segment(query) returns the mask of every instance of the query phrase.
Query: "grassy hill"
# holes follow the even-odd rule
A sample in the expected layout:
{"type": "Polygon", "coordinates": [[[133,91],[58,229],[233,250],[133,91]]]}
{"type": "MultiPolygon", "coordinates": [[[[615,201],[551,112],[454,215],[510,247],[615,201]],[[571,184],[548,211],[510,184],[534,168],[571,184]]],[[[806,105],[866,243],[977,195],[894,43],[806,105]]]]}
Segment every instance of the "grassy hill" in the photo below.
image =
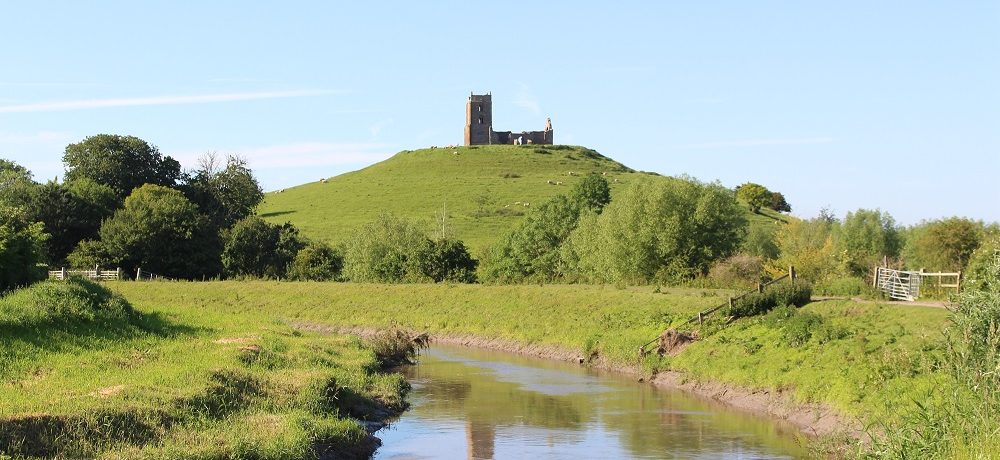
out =
{"type": "MultiPolygon", "coordinates": [[[[593,150],[577,146],[516,146],[500,145],[425,149],[401,152],[384,161],[357,171],[267,194],[259,211],[263,218],[274,223],[292,222],[308,237],[334,244],[346,240],[357,227],[372,220],[381,212],[390,212],[399,216],[432,222],[436,214],[446,209],[456,236],[467,244],[474,254],[488,245],[523,216],[526,211],[557,194],[565,193],[586,174],[593,172],[605,174],[614,192],[629,183],[650,174],[635,171],[593,150]]],[[[776,217],[753,215],[750,221],[774,226],[776,217]]]]}

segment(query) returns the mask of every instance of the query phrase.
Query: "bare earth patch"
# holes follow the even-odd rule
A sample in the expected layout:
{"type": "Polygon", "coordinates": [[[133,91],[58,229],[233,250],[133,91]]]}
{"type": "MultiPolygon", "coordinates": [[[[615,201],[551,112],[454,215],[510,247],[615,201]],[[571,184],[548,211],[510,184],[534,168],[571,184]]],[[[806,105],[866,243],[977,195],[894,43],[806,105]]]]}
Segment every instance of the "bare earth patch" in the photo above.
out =
{"type": "Polygon", "coordinates": [[[100,389],[95,392],[91,393],[90,395],[102,398],[110,397],[118,394],[122,392],[126,387],[125,385],[117,385],[100,389]]]}

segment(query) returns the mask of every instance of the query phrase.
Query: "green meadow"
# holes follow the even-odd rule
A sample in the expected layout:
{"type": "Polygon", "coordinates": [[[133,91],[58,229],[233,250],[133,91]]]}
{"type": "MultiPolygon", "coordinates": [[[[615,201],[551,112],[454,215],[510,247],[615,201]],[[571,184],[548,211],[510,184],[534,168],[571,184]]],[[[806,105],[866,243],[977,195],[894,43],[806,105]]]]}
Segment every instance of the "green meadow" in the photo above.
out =
{"type": "MultiPolygon", "coordinates": [[[[214,303],[165,301],[130,304],[125,298],[93,283],[73,279],[67,283],[43,282],[0,298],[0,440],[0,456],[87,458],[316,458],[327,456],[363,456],[375,446],[359,420],[377,420],[402,409],[407,384],[399,374],[381,374],[378,356],[356,338],[298,332],[286,325],[279,311],[262,311],[237,305],[222,308],[214,303]]],[[[172,292],[195,286],[173,284],[172,292]]]]}

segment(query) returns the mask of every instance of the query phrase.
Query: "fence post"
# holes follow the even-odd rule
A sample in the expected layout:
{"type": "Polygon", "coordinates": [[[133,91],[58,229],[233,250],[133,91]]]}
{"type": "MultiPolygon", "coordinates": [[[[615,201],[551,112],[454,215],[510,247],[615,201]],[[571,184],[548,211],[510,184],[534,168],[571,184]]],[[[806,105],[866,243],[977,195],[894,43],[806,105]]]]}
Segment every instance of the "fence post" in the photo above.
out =
{"type": "Polygon", "coordinates": [[[703,315],[701,311],[699,311],[698,314],[699,325],[703,324],[703,315]]]}
{"type": "Polygon", "coordinates": [[[140,281],[141,279],[141,267],[137,267],[136,277],[136,281],[140,281]]]}
{"type": "Polygon", "coordinates": [[[761,282],[757,282],[757,291],[758,293],[762,293],[764,290],[763,285],[761,282]]]}
{"type": "Polygon", "coordinates": [[[100,270],[99,265],[95,265],[94,278],[94,279],[99,280],[100,280],[100,270]]]}
{"type": "Polygon", "coordinates": [[[66,280],[66,279],[68,275],[66,268],[67,267],[62,267],[61,269],[60,278],[58,279],[62,280],[66,280]]]}
{"type": "Polygon", "coordinates": [[[121,267],[117,267],[116,272],[116,278],[117,280],[121,280],[122,276],[122,271],[121,267]]]}
{"type": "Polygon", "coordinates": [[[789,266],[789,275],[790,281],[793,285],[794,284],[796,277],[794,266],[789,266]]]}
{"type": "Polygon", "coordinates": [[[733,297],[730,296],[728,302],[730,311],[731,313],[734,307],[734,301],[733,297]]]}

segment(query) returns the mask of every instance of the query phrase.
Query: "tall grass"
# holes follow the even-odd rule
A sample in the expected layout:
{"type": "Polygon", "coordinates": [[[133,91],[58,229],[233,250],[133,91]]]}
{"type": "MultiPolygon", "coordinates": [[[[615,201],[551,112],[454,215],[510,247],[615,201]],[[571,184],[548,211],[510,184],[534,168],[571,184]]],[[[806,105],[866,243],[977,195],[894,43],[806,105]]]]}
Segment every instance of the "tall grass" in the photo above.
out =
{"type": "Polygon", "coordinates": [[[915,401],[914,406],[900,422],[885,427],[885,435],[877,437],[877,441],[869,455],[874,458],[1000,458],[1000,254],[996,254],[973,290],[964,292],[957,296],[957,306],[951,314],[949,327],[946,331],[947,345],[942,366],[948,377],[940,382],[938,396],[915,401]]]}

